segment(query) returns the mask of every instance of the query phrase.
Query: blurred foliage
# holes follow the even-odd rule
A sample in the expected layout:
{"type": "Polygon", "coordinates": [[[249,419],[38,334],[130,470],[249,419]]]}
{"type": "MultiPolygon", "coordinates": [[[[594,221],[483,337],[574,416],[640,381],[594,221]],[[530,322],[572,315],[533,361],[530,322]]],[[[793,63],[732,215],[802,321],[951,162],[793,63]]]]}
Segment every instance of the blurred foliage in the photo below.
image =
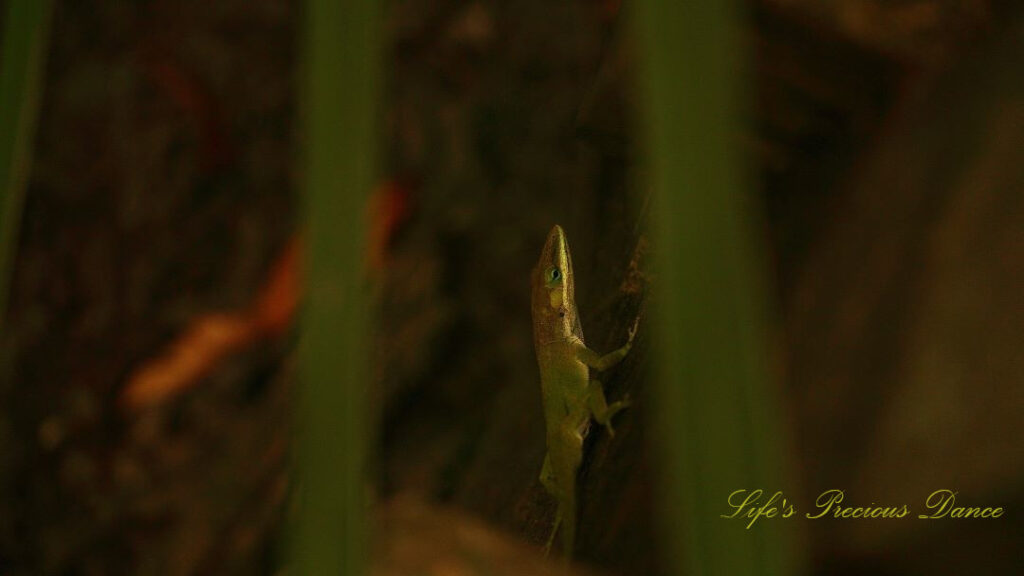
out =
{"type": "MultiPolygon", "coordinates": [[[[0,327],[4,327],[10,278],[16,252],[24,193],[31,167],[40,85],[45,67],[50,19],[52,5],[49,0],[24,1],[14,0],[7,3],[7,11],[1,21],[4,25],[0,48],[0,153],[0,327]]],[[[0,377],[6,377],[6,361],[0,368],[0,377]]]]}
{"type": "Polygon", "coordinates": [[[743,522],[724,522],[720,515],[730,513],[724,501],[732,490],[765,490],[769,495],[787,484],[789,448],[778,408],[777,389],[770,380],[767,362],[767,337],[761,256],[754,244],[752,199],[739,153],[739,116],[742,80],[739,44],[739,12],[734,3],[715,0],[685,3],[651,0],[637,4],[637,16],[646,140],[649,155],[657,281],[653,307],[658,340],[656,361],[659,365],[653,428],[658,449],[660,540],[671,561],[668,573],[698,575],[729,574],[789,575],[799,571],[791,524],[772,526],[770,530],[747,530],[743,522]]]}
{"type": "MultiPolygon", "coordinates": [[[[210,317],[248,317],[285,249],[297,236],[301,165],[296,160],[301,11],[285,0],[55,1],[51,47],[5,329],[13,379],[0,385],[0,469],[0,572],[7,574],[271,574],[281,563],[278,544],[292,481],[288,452],[296,363],[294,331],[256,339],[217,360],[186,388],[141,411],[118,406],[134,377],[210,317]]],[[[371,232],[371,282],[379,304],[372,323],[370,403],[382,416],[372,491],[382,502],[411,491],[434,512],[383,510],[413,533],[465,521],[492,535],[478,540],[498,556],[544,541],[555,506],[536,481],[544,450],[537,371],[530,338],[527,279],[547,229],[560,222],[572,238],[580,309],[588,343],[601,352],[619,343],[638,311],[642,324],[631,357],[603,379],[613,398],[629,390],[636,404],[617,422],[615,439],[594,433],[581,472],[581,563],[612,574],[658,574],[653,488],[651,345],[657,244],[644,233],[652,213],[636,148],[636,47],[615,0],[542,1],[405,0],[385,4],[381,112],[382,185],[398,191],[369,221],[401,221],[371,232]]],[[[749,49],[739,161],[752,169],[763,220],[753,219],[753,243],[768,254],[769,367],[784,383],[784,420],[795,433],[798,477],[787,491],[802,501],[826,485],[850,481],[850,498],[880,502],[931,491],[939,481],[961,487],[963,498],[1017,507],[1021,483],[1015,415],[1019,410],[1019,242],[1017,107],[1020,10],[1015,3],[972,0],[843,1],[750,0],[738,41],[749,49]]],[[[822,522],[806,534],[815,574],[1012,572],[1022,526],[1011,516],[999,523],[897,524],[822,522]]],[[[397,544],[387,528],[374,545],[397,544]]]]}
{"type": "Polygon", "coordinates": [[[328,574],[362,575],[367,573],[367,460],[374,437],[370,427],[377,423],[368,410],[368,344],[370,309],[365,272],[367,203],[376,173],[376,110],[379,60],[378,3],[373,0],[350,1],[310,0],[305,11],[303,174],[304,191],[305,299],[300,328],[300,381],[293,420],[296,436],[298,512],[293,536],[294,570],[301,575],[328,574]]]}

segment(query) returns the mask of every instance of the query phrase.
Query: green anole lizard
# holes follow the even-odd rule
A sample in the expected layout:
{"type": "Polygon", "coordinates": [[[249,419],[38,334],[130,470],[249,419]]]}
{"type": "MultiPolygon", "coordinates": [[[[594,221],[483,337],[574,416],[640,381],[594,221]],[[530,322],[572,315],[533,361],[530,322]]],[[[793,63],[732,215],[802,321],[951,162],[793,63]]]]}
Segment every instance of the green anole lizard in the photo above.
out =
{"type": "Polygon", "coordinates": [[[589,378],[589,368],[604,371],[621,361],[630,350],[636,331],[636,323],[630,328],[627,344],[614,351],[602,356],[585,345],[574,298],[574,279],[571,256],[564,231],[557,224],[550,232],[538,262],[532,273],[532,312],[535,349],[540,370],[546,429],[547,452],[540,475],[541,484],[559,501],[552,532],[544,549],[548,552],[560,525],[566,561],[572,556],[576,529],[576,477],[582,458],[583,442],[592,418],[606,427],[610,435],[614,435],[610,419],[629,404],[628,394],[623,400],[607,404],[600,381],[589,378]]]}

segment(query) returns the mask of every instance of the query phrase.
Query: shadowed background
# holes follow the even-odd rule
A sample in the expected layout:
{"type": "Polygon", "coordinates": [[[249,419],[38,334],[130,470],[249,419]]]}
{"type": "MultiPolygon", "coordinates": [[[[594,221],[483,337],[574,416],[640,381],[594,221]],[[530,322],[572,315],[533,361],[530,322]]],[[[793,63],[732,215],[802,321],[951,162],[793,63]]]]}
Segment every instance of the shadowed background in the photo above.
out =
{"type": "MultiPolygon", "coordinates": [[[[2,333],[8,375],[0,386],[0,572],[7,574],[271,574],[279,563],[288,491],[289,394],[295,380],[294,268],[287,254],[298,236],[295,150],[300,12],[295,2],[215,1],[55,2],[34,154],[2,333]],[[174,364],[176,346],[208,359],[202,369],[174,364]]],[[[965,505],[1004,505],[1009,512],[997,521],[801,521],[812,574],[1016,574],[1022,525],[1021,361],[1024,273],[1024,15],[1013,3],[977,0],[902,2],[747,1],[743,32],[748,61],[742,144],[762,216],[754,235],[769,255],[772,364],[793,442],[794,485],[782,488],[806,505],[825,488],[846,488],[849,504],[921,503],[936,488],[954,488],[965,505]]],[[[372,400],[382,413],[372,493],[386,506],[383,532],[440,555],[439,528],[465,522],[535,546],[546,538],[555,505],[536,481],[545,447],[538,377],[530,338],[528,276],[549,227],[562,223],[572,245],[582,323],[590,346],[603,353],[619,344],[657,279],[649,268],[653,247],[645,231],[650,213],[637,146],[636,54],[618,1],[409,2],[385,2],[381,166],[369,213],[368,269],[375,297],[372,400]],[[445,507],[438,525],[423,520],[422,501],[445,507]]],[[[663,574],[654,554],[656,495],[647,421],[650,332],[643,320],[634,353],[603,380],[611,399],[629,391],[636,404],[617,421],[615,440],[594,433],[581,475],[579,560],[609,574],[663,574]]]]}

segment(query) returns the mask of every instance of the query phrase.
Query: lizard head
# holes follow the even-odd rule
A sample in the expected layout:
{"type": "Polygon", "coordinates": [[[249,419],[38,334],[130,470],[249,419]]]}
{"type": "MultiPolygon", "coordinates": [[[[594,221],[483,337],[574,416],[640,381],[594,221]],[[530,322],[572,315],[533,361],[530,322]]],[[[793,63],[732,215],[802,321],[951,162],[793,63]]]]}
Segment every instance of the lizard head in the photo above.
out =
{"type": "Polygon", "coordinates": [[[567,339],[573,335],[582,338],[574,297],[574,279],[571,256],[565,234],[561,226],[555,225],[549,233],[537,264],[532,273],[532,309],[535,341],[544,343],[567,339]]]}

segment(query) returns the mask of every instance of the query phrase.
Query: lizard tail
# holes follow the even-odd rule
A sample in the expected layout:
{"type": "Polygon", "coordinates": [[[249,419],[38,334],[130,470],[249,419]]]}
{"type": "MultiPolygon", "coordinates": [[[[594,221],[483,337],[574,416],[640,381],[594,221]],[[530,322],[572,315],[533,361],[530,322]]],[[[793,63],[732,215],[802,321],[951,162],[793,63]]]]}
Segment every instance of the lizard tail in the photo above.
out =
{"type": "Polygon", "coordinates": [[[564,554],[564,558],[567,563],[571,560],[575,548],[576,526],[576,507],[575,490],[569,490],[565,500],[560,504],[562,520],[562,541],[564,554]]]}
{"type": "Polygon", "coordinates": [[[562,522],[562,506],[559,504],[554,522],[548,539],[544,547],[544,554],[546,558],[549,555],[551,547],[562,522]]]}

